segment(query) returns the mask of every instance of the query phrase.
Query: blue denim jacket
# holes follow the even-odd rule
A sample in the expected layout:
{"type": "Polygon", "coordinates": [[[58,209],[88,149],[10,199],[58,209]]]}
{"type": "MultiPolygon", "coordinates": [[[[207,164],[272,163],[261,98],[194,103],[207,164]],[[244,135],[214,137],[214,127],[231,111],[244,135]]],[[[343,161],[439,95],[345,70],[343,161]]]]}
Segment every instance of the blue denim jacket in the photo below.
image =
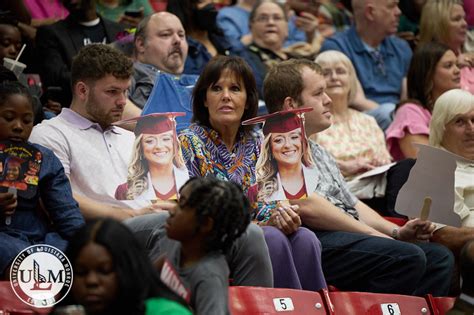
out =
{"type": "Polygon", "coordinates": [[[66,240],[70,238],[84,223],[84,219],[79,209],[78,203],[73,199],[71,187],[68,179],[65,174],[61,163],[52,151],[40,145],[29,143],[41,151],[43,157],[39,177],[39,184],[35,195],[28,199],[18,196],[18,205],[11,219],[11,224],[6,226],[4,216],[0,216],[0,275],[18,253],[28,246],[39,243],[48,244],[64,250],[67,244],[66,240]],[[46,213],[40,210],[40,198],[43,203],[46,213]]]}

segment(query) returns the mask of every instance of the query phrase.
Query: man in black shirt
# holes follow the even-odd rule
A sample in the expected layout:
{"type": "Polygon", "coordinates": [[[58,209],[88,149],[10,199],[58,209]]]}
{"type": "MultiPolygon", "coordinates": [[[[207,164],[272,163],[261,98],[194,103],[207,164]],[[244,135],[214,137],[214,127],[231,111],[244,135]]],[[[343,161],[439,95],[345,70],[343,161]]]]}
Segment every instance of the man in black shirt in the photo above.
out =
{"type": "Polygon", "coordinates": [[[36,42],[40,63],[40,73],[44,87],[54,86],[61,87],[64,92],[64,99],[60,101],[64,105],[70,103],[71,96],[70,83],[70,72],[72,60],[81,48],[92,43],[109,43],[114,41],[118,33],[124,29],[119,24],[103,18],[96,13],[96,6],[94,0],[84,0],[78,1],[64,0],[63,3],[70,13],[66,19],[55,23],[51,25],[39,28],[36,37],[36,42]]]}

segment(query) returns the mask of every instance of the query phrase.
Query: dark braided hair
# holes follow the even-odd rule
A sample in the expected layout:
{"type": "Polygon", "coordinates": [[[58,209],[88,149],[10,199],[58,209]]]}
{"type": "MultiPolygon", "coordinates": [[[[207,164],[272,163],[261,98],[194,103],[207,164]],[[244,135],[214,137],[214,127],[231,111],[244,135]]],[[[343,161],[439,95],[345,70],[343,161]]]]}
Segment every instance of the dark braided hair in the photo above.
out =
{"type": "Polygon", "coordinates": [[[4,104],[7,99],[12,95],[19,94],[24,96],[29,100],[30,104],[33,104],[33,101],[32,97],[27,88],[23,86],[20,82],[16,81],[2,81],[4,82],[0,82],[0,106],[4,104]]]}
{"type": "Polygon", "coordinates": [[[34,116],[34,120],[33,125],[40,123],[44,118],[43,109],[41,104],[39,100],[31,95],[29,89],[16,80],[16,78],[12,72],[4,67],[0,67],[0,106],[4,105],[7,99],[12,95],[19,94],[27,98],[28,102],[31,104],[34,116]],[[12,79],[10,76],[10,72],[13,77],[12,79]]]}
{"type": "Polygon", "coordinates": [[[206,239],[206,243],[208,251],[219,250],[226,252],[237,238],[244,232],[250,222],[249,202],[238,185],[232,182],[220,180],[212,177],[201,178],[195,177],[189,180],[182,186],[180,190],[189,185],[191,193],[183,206],[186,206],[195,209],[196,216],[199,225],[203,223],[206,217],[211,217],[214,221],[213,229],[206,239]]]}

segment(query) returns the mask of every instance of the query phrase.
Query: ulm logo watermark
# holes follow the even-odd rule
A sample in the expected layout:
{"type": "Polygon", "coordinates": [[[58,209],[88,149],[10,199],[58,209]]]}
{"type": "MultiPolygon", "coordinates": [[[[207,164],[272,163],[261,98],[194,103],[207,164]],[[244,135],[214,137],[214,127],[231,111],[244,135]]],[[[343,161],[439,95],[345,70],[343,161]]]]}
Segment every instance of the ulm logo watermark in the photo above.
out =
{"type": "Polygon", "coordinates": [[[10,280],[13,290],[19,299],[29,305],[40,308],[45,308],[50,307],[62,300],[68,293],[72,285],[73,278],[72,267],[69,260],[61,250],[49,245],[33,245],[20,252],[13,261],[10,273],[10,280]]]}

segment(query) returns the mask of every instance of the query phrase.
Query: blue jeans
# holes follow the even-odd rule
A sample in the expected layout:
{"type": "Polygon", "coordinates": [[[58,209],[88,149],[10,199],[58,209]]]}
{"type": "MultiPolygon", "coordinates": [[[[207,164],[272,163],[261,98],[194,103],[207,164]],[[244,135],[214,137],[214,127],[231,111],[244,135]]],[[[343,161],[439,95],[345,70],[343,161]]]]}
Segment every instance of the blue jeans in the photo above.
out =
{"type": "Polygon", "coordinates": [[[380,104],[377,108],[364,112],[367,114],[374,117],[378,124],[380,128],[384,131],[388,128],[392,121],[393,120],[392,115],[396,105],[392,103],[382,103],[384,104],[380,104]]]}
{"type": "Polygon", "coordinates": [[[322,245],[322,262],[324,274],[328,284],[333,285],[342,290],[413,295],[421,296],[430,293],[436,296],[446,296],[449,290],[454,266],[454,258],[450,250],[441,245],[433,243],[411,243],[356,233],[333,231],[315,231],[316,234],[322,245]]]}

